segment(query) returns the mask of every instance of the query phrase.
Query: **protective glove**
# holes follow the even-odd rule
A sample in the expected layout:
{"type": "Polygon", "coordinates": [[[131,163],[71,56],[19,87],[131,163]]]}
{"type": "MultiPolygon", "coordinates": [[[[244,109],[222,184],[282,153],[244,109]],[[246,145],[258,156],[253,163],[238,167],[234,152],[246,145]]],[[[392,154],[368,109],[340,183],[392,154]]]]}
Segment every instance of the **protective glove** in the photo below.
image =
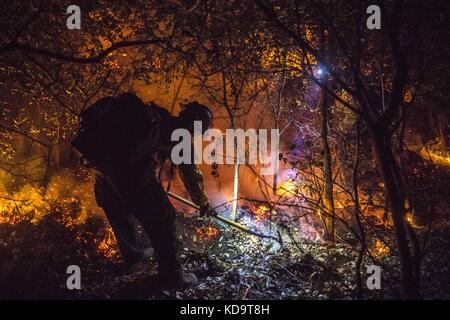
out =
{"type": "Polygon", "coordinates": [[[200,206],[200,211],[199,209],[200,215],[200,217],[208,216],[212,214],[213,212],[213,208],[210,204],[209,202],[206,202],[200,206]]]}

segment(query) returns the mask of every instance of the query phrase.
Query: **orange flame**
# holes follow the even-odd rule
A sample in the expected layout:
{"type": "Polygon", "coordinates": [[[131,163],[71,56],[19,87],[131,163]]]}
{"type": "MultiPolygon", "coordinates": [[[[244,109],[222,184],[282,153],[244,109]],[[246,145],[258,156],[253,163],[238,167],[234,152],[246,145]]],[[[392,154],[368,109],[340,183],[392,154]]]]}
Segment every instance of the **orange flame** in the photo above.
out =
{"type": "Polygon", "coordinates": [[[442,153],[427,149],[422,149],[420,152],[421,157],[432,161],[436,164],[444,166],[450,166],[450,155],[442,153]]]}
{"type": "Polygon", "coordinates": [[[262,206],[257,207],[255,211],[254,212],[254,216],[256,221],[261,221],[267,218],[268,212],[269,214],[270,209],[269,207],[265,205],[260,205],[262,206]]]}
{"type": "Polygon", "coordinates": [[[288,180],[285,181],[277,188],[276,193],[278,196],[291,197],[295,196],[298,191],[298,186],[296,182],[288,179],[288,180]]]}
{"type": "Polygon", "coordinates": [[[97,248],[98,252],[102,254],[104,256],[108,258],[113,258],[118,257],[119,253],[117,247],[117,243],[113,231],[111,227],[110,227],[106,230],[106,234],[104,238],[98,243],[97,248]]]}
{"type": "MultiPolygon", "coordinates": [[[[71,230],[77,226],[84,224],[88,216],[97,214],[100,210],[96,205],[92,188],[92,184],[89,180],[83,181],[66,173],[59,175],[55,175],[51,180],[46,189],[37,185],[27,184],[12,190],[8,190],[0,180],[0,224],[7,224],[14,225],[24,222],[29,222],[36,225],[45,217],[55,213],[61,213],[58,217],[58,223],[71,230]]],[[[98,252],[107,258],[113,258],[119,255],[116,244],[116,240],[111,228],[105,228],[101,234],[97,236],[93,244],[98,252]]],[[[77,235],[77,240],[84,241],[81,233],[77,235]]]]}
{"type": "Polygon", "coordinates": [[[194,240],[195,242],[198,238],[198,237],[203,240],[208,240],[215,237],[219,235],[220,231],[216,228],[212,226],[206,226],[202,227],[196,227],[195,230],[194,240]]]}
{"type": "Polygon", "coordinates": [[[390,248],[383,242],[381,240],[377,239],[373,250],[373,254],[378,257],[383,257],[389,253],[390,252],[390,248]]]}

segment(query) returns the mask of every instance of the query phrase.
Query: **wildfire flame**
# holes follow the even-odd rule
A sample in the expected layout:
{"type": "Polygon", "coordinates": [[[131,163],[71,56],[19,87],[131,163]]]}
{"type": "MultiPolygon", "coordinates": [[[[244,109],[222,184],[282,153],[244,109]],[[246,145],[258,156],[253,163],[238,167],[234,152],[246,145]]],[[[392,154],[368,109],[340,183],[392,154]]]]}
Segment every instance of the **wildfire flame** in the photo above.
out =
{"type": "Polygon", "coordinates": [[[253,211],[255,220],[259,222],[264,220],[266,219],[269,212],[270,212],[270,208],[268,206],[264,205],[260,205],[253,211]]]}
{"type": "Polygon", "coordinates": [[[420,155],[425,159],[426,159],[430,160],[439,165],[448,166],[450,166],[450,156],[427,149],[423,149],[420,151],[420,155]]]}
{"type": "Polygon", "coordinates": [[[295,195],[298,190],[298,186],[296,182],[289,179],[285,181],[277,188],[276,194],[279,196],[291,197],[295,195]]]}
{"type": "Polygon", "coordinates": [[[405,216],[405,220],[413,227],[418,227],[415,222],[414,215],[412,212],[408,212],[405,216]]]}
{"type": "Polygon", "coordinates": [[[390,248],[383,242],[381,240],[377,239],[373,250],[373,254],[378,257],[383,257],[389,253],[390,252],[390,248]]]}
{"type": "Polygon", "coordinates": [[[119,253],[115,236],[111,227],[109,227],[106,231],[106,236],[98,243],[97,248],[98,252],[102,254],[104,256],[108,258],[113,258],[118,257],[119,253]]]}
{"type": "Polygon", "coordinates": [[[17,192],[11,193],[4,191],[0,193],[1,202],[0,203],[0,224],[9,224],[14,225],[24,221],[31,221],[32,223],[36,223],[50,210],[50,206],[43,195],[41,191],[31,185],[26,185],[17,192]]]}
{"type": "Polygon", "coordinates": [[[205,226],[203,227],[196,227],[195,230],[194,241],[197,241],[198,237],[199,238],[202,240],[208,240],[218,236],[220,232],[218,229],[212,226],[205,226]]]}
{"type": "MultiPolygon", "coordinates": [[[[24,185],[19,188],[5,188],[6,183],[0,183],[0,224],[16,225],[22,222],[27,222],[37,225],[45,217],[55,213],[61,213],[62,215],[58,217],[58,222],[66,228],[71,230],[85,223],[87,218],[100,212],[96,205],[92,188],[92,183],[88,180],[83,180],[63,172],[61,175],[55,175],[46,188],[29,183],[24,185]]],[[[107,258],[111,258],[118,257],[118,252],[114,235],[111,228],[106,228],[102,234],[96,237],[95,243],[92,244],[98,252],[107,258]]],[[[77,235],[77,240],[84,241],[81,233],[77,235]]]]}

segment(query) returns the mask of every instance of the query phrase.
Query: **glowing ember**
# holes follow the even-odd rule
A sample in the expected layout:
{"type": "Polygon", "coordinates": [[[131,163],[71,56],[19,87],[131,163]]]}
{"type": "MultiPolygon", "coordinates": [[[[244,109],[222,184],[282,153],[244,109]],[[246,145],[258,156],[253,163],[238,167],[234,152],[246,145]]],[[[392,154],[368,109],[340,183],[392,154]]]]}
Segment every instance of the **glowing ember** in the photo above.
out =
{"type": "Polygon", "coordinates": [[[0,223],[10,224],[14,225],[23,221],[31,221],[32,223],[36,223],[49,211],[50,207],[43,195],[42,190],[31,185],[26,185],[16,192],[11,193],[4,191],[0,191],[0,196],[1,200],[0,205],[0,223]]]}
{"type": "Polygon", "coordinates": [[[413,213],[410,212],[406,214],[405,219],[412,227],[417,227],[416,223],[415,225],[414,217],[413,213]]]}
{"type": "Polygon", "coordinates": [[[219,235],[219,233],[220,233],[218,229],[212,226],[205,226],[203,227],[196,227],[195,230],[194,241],[197,241],[198,237],[199,238],[203,240],[208,240],[215,237],[219,235]]]}
{"type": "Polygon", "coordinates": [[[270,208],[269,207],[265,205],[260,205],[262,206],[257,207],[253,213],[256,221],[262,221],[267,218],[268,213],[270,212],[270,208]]]}
{"type": "Polygon", "coordinates": [[[106,235],[103,240],[100,241],[97,246],[97,249],[99,253],[108,258],[117,258],[119,255],[117,244],[112,228],[111,227],[106,230],[106,235]]]}
{"type": "Polygon", "coordinates": [[[383,242],[381,240],[377,239],[375,243],[375,244],[374,248],[372,252],[375,256],[379,257],[383,257],[386,255],[390,252],[390,248],[383,242]]]}
{"type": "Polygon", "coordinates": [[[391,216],[387,214],[383,208],[372,208],[369,212],[369,216],[374,219],[374,224],[385,227],[386,228],[390,228],[393,226],[393,222],[391,216]]]}
{"type": "Polygon", "coordinates": [[[424,149],[420,150],[420,155],[425,159],[426,159],[430,160],[436,164],[444,166],[450,166],[450,156],[430,150],[424,149]]]}

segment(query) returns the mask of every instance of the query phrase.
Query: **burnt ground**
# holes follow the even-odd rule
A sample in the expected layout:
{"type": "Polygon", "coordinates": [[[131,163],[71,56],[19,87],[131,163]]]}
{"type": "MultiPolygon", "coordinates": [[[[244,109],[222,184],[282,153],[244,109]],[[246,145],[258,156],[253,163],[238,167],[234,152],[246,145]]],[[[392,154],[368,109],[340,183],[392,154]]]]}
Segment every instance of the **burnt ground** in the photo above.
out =
{"type": "MultiPolygon", "coordinates": [[[[99,241],[108,237],[108,231],[103,220],[92,218],[80,225],[68,225],[63,214],[56,212],[46,216],[37,225],[25,221],[15,225],[0,225],[0,299],[24,298],[31,299],[351,299],[355,297],[354,264],[357,246],[341,243],[334,244],[313,242],[295,238],[296,245],[287,235],[283,234],[284,245],[280,247],[270,240],[261,239],[197,218],[180,218],[182,245],[181,258],[185,269],[195,273],[200,280],[196,286],[183,290],[165,290],[158,285],[155,261],[151,257],[133,272],[123,272],[119,258],[112,247],[103,251],[99,241]],[[82,289],[70,291],[66,286],[66,267],[73,264],[80,265],[82,272],[82,289]],[[195,228],[203,230],[212,225],[218,229],[208,239],[204,239],[195,228]]],[[[450,225],[442,223],[436,225],[429,237],[429,245],[434,248],[423,260],[423,298],[450,299],[449,265],[450,225]]],[[[394,252],[389,252],[376,262],[382,266],[382,290],[365,290],[365,299],[398,299],[398,267],[394,252]]]]}

